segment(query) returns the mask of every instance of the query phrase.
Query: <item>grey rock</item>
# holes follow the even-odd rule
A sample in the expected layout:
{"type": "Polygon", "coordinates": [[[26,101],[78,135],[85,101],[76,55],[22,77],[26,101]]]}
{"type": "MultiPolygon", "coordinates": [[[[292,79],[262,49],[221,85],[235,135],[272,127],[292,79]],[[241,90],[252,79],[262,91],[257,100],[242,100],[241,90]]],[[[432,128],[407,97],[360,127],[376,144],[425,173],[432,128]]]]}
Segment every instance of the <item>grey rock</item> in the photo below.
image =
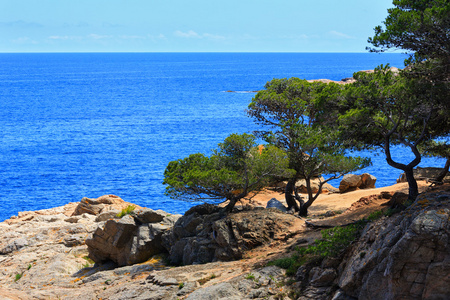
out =
{"type": "Polygon", "coordinates": [[[204,288],[199,289],[195,291],[186,298],[186,300],[200,300],[198,299],[207,300],[239,300],[243,299],[243,295],[237,290],[229,283],[222,283],[204,288]]]}
{"type": "Polygon", "coordinates": [[[154,274],[150,274],[147,278],[148,281],[152,283],[156,284],[160,286],[166,286],[175,285],[179,285],[179,282],[174,278],[168,278],[163,276],[159,276],[154,274]]]}
{"type": "Polygon", "coordinates": [[[420,195],[414,204],[401,214],[387,219],[382,219],[373,224],[367,225],[362,236],[342,265],[338,284],[346,295],[360,299],[393,299],[399,295],[406,299],[450,299],[450,290],[448,286],[450,279],[450,237],[450,212],[448,208],[434,209],[433,205],[442,207],[443,203],[433,202],[424,206],[429,201],[420,195]]]}
{"type": "Polygon", "coordinates": [[[337,273],[335,269],[331,268],[324,269],[317,267],[316,267],[311,270],[309,274],[310,278],[310,282],[312,286],[321,287],[328,286],[332,285],[334,280],[337,278],[337,273]]]}
{"type": "Polygon", "coordinates": [[[90,257],[96,262],[100,263],[109,260],[116,262],[120,266],[129,265],[146,261],[152,256],[166,251],[162,244],[162,234],[172,227],[178,216],[170,216],[166,213],[157,212],[156,215],[150,210],[146,210],[140,215],[141,221],[146,220],[155,219],[155,215],[163,218],[157,218],[159,223],[146,223],[142,224],[136,216],[131,215],[127,215],[119,219],[115,219],[107,220],[103,226],[99,226],[92,235],[85,241],[88,248],[90,257]]]}
{"type": "Polygon", "coordinates": [[[164,247],[169,251],[171,262],[175,264],[193,264],[210,262],[220,260],[224,261],[231,260],[240,259],[245,251],[252,249],[256,247],[277,239],[282,239],[287,230],[293,223],[297,219],[293,216],[281,212],[280,210],[273,208],[262,210],[255,210],[245,211],[229,214],[227,217],[220,208],[212,208],[202,205],[198,208],[192,209],[190,213],[184,216],[177,221],[172,229],[164,233],[162,237],[164,247]],[[198,212],[206,213],[203,215],[198,212]]]}
{"type": "MultiPolygon", "coordinates": [[[[422,167],[418,167],[413,170],[414,178],[417,180],[433,180],[442,172],[443,168],[430,167],[420,168],[422,167]]],[[[398,184],[400,182],[407,182],[406,176],[405,172],[404,174],[403,172],[397,180],[398,184]]],[[[450,172],[448,172],[442,181],[446,182],[450,182],[450,172]]]]}
{"type": "Polygon", "coordinates": [[[100,222],[107,221],[107,220],[116,218],[117,214],[118,214],[121,212],[118,210],[113,209],[113,210],[108,211],[101,213],[95,218],[95,222],[100,222]]]}
{"type": "Polygon", "coordinates": [[[82,245],[86,242],[85,241],[84,237],[71,235],[72,236],[65,237],[63,241],[63,244],[67,247],[73,247],[82,245]]]}
{"type": "Polygon", "coordinates": [[[268,201],[266,208],[276,208],[283,212],[286,212],[287,210],[287,209],[280,201],[275,198],[272,198],[272,199],[268,201]]]}
{"type": "Polygon", "coordinates": [[[28,246],[29,241],[28,243],[27,239],[23,238],[18,238],[5,246],[4,248],[0,250],[0,254],[6,254],[19,250],[24,247],[28,246]]]}
{"type": "Polygon", "coordinates": [[[333,296],[331,300],[357,300],[357,299],[347,295],[345,293],[342,289],[338,289],[333,296]]]}
{"type": "Polygon", "coordinates": [[[136,220],[142,224],[150,223],[154,223],[161,222],[168,214],[165,212],[161,210],[155,210],[157,211],[147,208],[136,210],[131,213],[131,214],[136,220]]]}

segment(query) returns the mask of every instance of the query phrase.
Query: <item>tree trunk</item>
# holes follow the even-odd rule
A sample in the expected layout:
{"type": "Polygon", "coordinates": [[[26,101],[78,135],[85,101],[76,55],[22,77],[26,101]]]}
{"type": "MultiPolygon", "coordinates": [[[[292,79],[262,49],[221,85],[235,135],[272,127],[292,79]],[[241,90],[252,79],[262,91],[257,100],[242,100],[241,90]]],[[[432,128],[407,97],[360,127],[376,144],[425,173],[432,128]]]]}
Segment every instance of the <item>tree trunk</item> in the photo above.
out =
{"type": "Polygon", "coordinates": [[[237,197],[233,197],[234,198],[230,199],[230,202],[229,203],[225,208],[228,213],[230,213],[233,209],[238,200],[239,200],[241,199],[237,197]]]}
{"type": "Polygon", "coordinates": [[[447,174],[449,170],[450,166],[450,157],[447,157],[446,163],[442,171],[435,179],[438,182],[442,182],[445,177],[447,174]]]}
{"type": "Polygon", "coordinates": [[[409,189],[408,201],[413,202],[418,195],[418,187],[416,179],[414,178],[413,171],[414,167],[420,163],[421,159],[421,155],[416,146],[412,144],[408,143],[407,145],[409,146],[415,157],[413,161],[406,165],[393,161],[390,151],[390,140],[388,135],[385,140],[384,148],[386,156],[386,160],[389,165],[393,167],[401,170],[405,172],[406,178],[408,183],[409,189]]]}
{"type": "Polygon", "coordinates": [[[312,191],[311,182],[310,178],[305,178],[307,191],[308,193],[308,201],[304,203],[302,203],[299,212],[299,216],[301,216],[306,217],[308,213],[308,209],[314,201],[315,199],[312,194],[312,191]]]}
{"type": "Polygon", "coordinates": [[[288,182],[285,189],[285,198],[287,205],[288,205],[287,210],[292,210],[290,209],[294,208],[295,212],[299,211],[300,209],[297,203],[293,194],[295,186],[295,180],[292,179],[288,181],[288,182]]]}
{"type": "Polygon", "coordinates": [[[408,197],[408,201],[413,202],[417,197],[419,193],[418,191],[418,187],[416,179],[414,177],[413,171],[413,167],[409,167],[404,170],[405,172],[406,178],[408,183],[409,193],[408,197]]]}

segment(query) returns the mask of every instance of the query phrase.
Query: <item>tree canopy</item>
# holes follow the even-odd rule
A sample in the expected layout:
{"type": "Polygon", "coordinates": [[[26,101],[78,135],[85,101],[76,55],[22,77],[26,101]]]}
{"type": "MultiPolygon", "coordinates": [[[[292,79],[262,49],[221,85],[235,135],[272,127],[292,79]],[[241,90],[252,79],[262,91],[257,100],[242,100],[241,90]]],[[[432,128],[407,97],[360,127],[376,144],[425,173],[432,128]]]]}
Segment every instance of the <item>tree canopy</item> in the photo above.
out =
{"type": "Polygon", "coordinates": [[[388,164],[405,172],[408,181],[410,199],[414,200],[418,194],[417,184],[413,176],[413,168],[421,162],[421,154],[418,147],[422,143],[438,137],[446,131],[438,129],[443,125],[438,121],[442,112],[439,103],[430,100],[430,94],[433,90],[421,90],[422,86],[417,81],[399,73],[394,73],[387,67],[380,67],[373,73],[358,72],[354,75],[356,82],[346,86],[345,97],[345,104],[341,108],[340,122],[341,132],[349,142],[358,148],[380,148],[384,150],[388,164]],[[409,148],[415,156],[411,162],[405,164],[394,160],[391,154],[391,146],[401,144],[409,148]]]}
{"type": "Polygon", "coordinates": [[[345,174],[362,168],[368,165],[368,160],[357,157],[349,157],[345,155],[345,150],[338,141],[337,131],[332,127],[325,126],[320,118],[324,103],[323,94],[331,96],[339,93],[341,86],[334,84],[326,84],[318,82],[313,83],[296,78],[288,79],[275,79],[267,83],[264,90],[259,92],[252,100],[248,108],[248,114],[259,124],[266,128],[256,132],[256,135],[263,138],[268,142],[284,150],[287,154],[289,161],[289,166],[294,172],[288,181],[285,192],[286,201],[289,209],[294,208],[301,215],[307,215],[307,209],[319,195],[323,185],[330,180],[338,178],[345,174]],[[294,187],[298,179],[305,179],[308,192],[308,200],[305,202],[301,200],[294,187]],[[311,185],[311,179],[322,174],[329,174],[329,178],[320,182],[318,192],[313,195],[311,185]],[[300,202],[300,206],[296,203],[296,199],[300,202]]]}
{"type": "Polygon", "coordinates": [[[216,203],[225,199],[230,201],[226,210],[231,211],[237,202],[251,192],[256,191],[266,186],[276,178],[289,176],[290,172],[288,167],[286,154],[281,150],[273,146],[257,146],[254,135],[244,134],[232,134],[219,144],[210,157],[200,153],[192,154],[185,158],[170,162],[165,170],[163,184],[167,185],[166,194],[173,198],[185,200],[211,202],[216,203]]]}
{"type": "Polygon", "coordinates": [[[443,81],[448,83],[450,79],[450,2],[446,0],[393,0],[394,7],[388,10],[388,15],[384,22],[384,28],[381,26],[375,26],[375,35],[367,40],[375,47],[367,49],[376,52],[382,52],[392,48],[405,50],[411,53],[408,63],[414,65],[415,72],[421,76],[426,77],[435,81],[443,81]]]}

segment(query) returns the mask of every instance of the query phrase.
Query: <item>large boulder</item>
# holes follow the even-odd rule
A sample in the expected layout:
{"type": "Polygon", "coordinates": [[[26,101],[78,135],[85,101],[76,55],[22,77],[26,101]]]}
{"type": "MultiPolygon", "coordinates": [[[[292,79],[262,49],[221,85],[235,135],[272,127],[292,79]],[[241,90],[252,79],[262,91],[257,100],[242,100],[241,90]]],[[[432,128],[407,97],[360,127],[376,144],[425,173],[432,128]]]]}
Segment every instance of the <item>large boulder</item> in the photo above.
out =
{"type": "Polygon", "coordinates": [[[211,205],[205,204],[193,208],[177,221],[174,227],[163,234],[163,243],[169,252],[171,262],[177,264],[190,264],[203,263],[221,260],[226,261],[240,259],[246,251],[275,240],[283,240],[290,233],[289,228],[296,222],[301,222],[298,218],[284,213],[275,208],[250,210],[233,213],[226,215],[222,209],[211,205]]]}
{"type": "Polygon", "coordinates": [[[140,209],[119,219],[113,219],[107,220],[104,224],[99,226],[92,235],[86,241],[86,245],[88,246],[89,256],[92,260],[99,263],[111,260],[120,266],[129,265],[146,261],[152,256],[159,253],[165,252],[165,248],[162,246],[161,239],[162,234],[174,225],[180,215],[172,215],[159,211],[154,211],[150,209],[140,209]]]}
{"type": "Polygon", "coordinates": [[[266,208],[274,208],[278,209],[283,212],[287,212],[287,207],[280,201],[275,198],[273,198],[267,202],[266,208]]]}
{"type": "Polygon", "coordinates": [[[359,189],[375,188],[376,178],[376,177],[367,173],[365,173],[361,175],[349,174],[345,175],[341,181],[339,187],[339,191],[342,193],[352,191],[359,189]]]}

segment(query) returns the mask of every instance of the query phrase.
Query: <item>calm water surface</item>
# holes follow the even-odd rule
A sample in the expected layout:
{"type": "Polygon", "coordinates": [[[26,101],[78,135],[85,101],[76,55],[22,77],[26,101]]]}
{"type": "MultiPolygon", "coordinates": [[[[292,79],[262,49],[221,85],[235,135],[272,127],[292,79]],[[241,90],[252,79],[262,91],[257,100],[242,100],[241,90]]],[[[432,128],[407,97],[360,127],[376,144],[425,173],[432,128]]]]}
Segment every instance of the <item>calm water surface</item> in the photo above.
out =
{"type": "MultiPolygon", "coordinates": [[[[372,69],[383,62],[402,68],[404,57],[400,54],[381,54],[245,53],[183,53],[97,54],[0,54],[0,222],[20,211],[43,209],[77,201],[84,197],[98,197],[105,194],[115,194],[130,202],[156,209],[163,209],[172,213],[182,213],[194,204],[173,200],[164,195],[163,172],[168,162],[199,151],[206,154],[231,133],[250,132],[257,128],[244,112],[255,93],[246,92],[263,89],[265,83],[273,78],[296,77],[311,79],[325,78],[335,80],[350,77],[354,71],[372,69]],[[240,93],[227,93],[228,89],[240,93]]],[[[393,184],[401,172],[386,165],[383,156],[374,156],[374,165],[362,171],[376,175],[378,187],[393,184]]],[[[393,153],[401,160],[411,159],[411,155],[402,148],[393,153]]],[[[441,166],[442,160],[424,159],[421,166],[441,166]]]]}

